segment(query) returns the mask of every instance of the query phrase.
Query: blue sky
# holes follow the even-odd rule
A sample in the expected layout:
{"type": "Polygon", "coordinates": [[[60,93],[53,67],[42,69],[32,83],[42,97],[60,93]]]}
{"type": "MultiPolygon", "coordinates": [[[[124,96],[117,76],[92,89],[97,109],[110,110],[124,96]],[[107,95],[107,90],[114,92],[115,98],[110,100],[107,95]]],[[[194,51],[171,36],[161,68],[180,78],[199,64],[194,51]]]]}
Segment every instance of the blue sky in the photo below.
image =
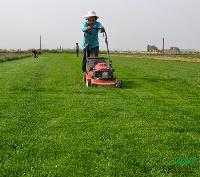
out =
{"type": "MultiPolygon", "coordinates": [[[[83,36],[80,29],[82,25],[83,21],[82,17],[86,14],[88,10],[95,10],[101,18],[100,20],[106,28],[109,35],[109,40],[111,49],[132,50],[145,50],[147,44],[154,44],[161,48],[162,44],[162,37],[166,37],[166,47],[177,46],[184,49],[200,49],[200,9],[200,0],[102,0],[98,1],[94,0],[19,0],[1,0],[0,13],[0,20],[1,24],[0,33],[0,48],[15,49],[20,48],[25,49],[30,48],[39,47],[38,40],[40,33],[43,37],[43,48],[56,48],[60,45],[65,48],[74,48],[74,43],[78,42],[81,43],[83,36]]],[[[102,48],[104,48],[104,44],[102,42],[102,48]]]]}

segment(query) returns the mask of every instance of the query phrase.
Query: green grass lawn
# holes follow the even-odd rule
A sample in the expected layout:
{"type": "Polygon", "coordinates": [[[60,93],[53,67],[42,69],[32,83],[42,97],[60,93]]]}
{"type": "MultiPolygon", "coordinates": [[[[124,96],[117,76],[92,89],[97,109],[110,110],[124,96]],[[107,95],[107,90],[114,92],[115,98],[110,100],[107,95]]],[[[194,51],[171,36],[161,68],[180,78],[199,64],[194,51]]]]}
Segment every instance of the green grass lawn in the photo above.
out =
{"type": "Polygon", "coordinates": [[[82,82],[81,60],[69,54],[47,54],[42,56],[37,60],[30,58],[8,62],[0,63],[0,176],[28,176],[50,176],[89,177],[136,176],[140,177],[149,176],[200,176],[199,160],[200,156],[200,63],[193,63],[173,61],[164,61],[133,57],[128,58],[121,56],[113,58],[113,63],[117,71],[117,77],[125,82],[125,89],[86,88],[82,82]]]}

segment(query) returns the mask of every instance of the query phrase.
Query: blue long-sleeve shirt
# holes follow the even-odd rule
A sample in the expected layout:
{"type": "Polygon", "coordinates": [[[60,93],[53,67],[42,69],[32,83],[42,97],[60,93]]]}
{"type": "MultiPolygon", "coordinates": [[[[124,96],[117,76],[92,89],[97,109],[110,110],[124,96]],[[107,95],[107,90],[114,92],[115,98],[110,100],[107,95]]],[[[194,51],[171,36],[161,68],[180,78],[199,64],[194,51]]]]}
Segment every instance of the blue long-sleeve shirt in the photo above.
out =
{"type": "MultiPolygon", "coordinates": [[[[88,44],[90,49],[97,47],[99,47],[99,40],[98,35],[100,30],[93,29],[89,32],[87,32],[87,28],[89,25],[90,24],[86,21],[87,22],[84,22],[82,30],[85,34],[84,36],[84,40],[82,46],[83,49],[86,48],[86,47],[88,44]]],[[[93,28],[102,28],[102,26],[100,22],[96,21],[94,24],[93,28]]]]}

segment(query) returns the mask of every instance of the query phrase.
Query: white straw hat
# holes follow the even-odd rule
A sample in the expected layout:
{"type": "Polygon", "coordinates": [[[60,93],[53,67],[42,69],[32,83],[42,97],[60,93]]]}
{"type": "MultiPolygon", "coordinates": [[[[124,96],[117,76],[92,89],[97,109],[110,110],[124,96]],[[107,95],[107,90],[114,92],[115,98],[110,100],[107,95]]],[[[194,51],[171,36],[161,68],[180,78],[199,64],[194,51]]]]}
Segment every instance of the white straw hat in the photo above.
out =
{"type": "Polygon", "coordinates": [[[83,17],[86,19],[91,18],[89,17],[94,17],[99,18],[96,14],[96,12],[94,11],[89,11],[87,15],[83,17]]]}

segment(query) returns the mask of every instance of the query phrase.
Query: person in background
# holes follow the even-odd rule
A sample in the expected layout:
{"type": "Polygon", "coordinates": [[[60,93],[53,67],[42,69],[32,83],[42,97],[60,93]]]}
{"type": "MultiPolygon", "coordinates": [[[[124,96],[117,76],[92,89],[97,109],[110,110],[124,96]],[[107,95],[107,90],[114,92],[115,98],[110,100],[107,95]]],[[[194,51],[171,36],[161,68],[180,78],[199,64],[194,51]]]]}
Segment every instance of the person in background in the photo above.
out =
{"type": "Polygon", "coordinates": [[[79,45],[80,44],[76,43],[76,54],[78,58],[79,56],[79,45]]]}
{"type": "Polygon", "coordinates": [[[35,59],[38,58],[38,53],[36,49],[33,49],[32,52],[35,59]]]}
{"type": "Polygon", "coordinates": [[[41,52],[38,48],[38,51],[37,49],[33,49],[32,52],[34,56],[35,59],[39,57],[38,56],[42,53],[41,52]]]}
{"type": "Polygon", "coordinates": [[[99,41],[98,36],[99,32],[105,32],[105,30],[101,23],[96,20],[100,17],[97,16],[95,11],[89,11],[87,15],[84,17],[86,21],[84,22],[82,30],[84,33],[84,37],[83,46],[82,46],[84,54],[83,59],[82,68],[83,72],[86,72],[86,56],[87,54],[89,58],[91,56],[94,57],[98,57],[99,51],[99,41]]]}

